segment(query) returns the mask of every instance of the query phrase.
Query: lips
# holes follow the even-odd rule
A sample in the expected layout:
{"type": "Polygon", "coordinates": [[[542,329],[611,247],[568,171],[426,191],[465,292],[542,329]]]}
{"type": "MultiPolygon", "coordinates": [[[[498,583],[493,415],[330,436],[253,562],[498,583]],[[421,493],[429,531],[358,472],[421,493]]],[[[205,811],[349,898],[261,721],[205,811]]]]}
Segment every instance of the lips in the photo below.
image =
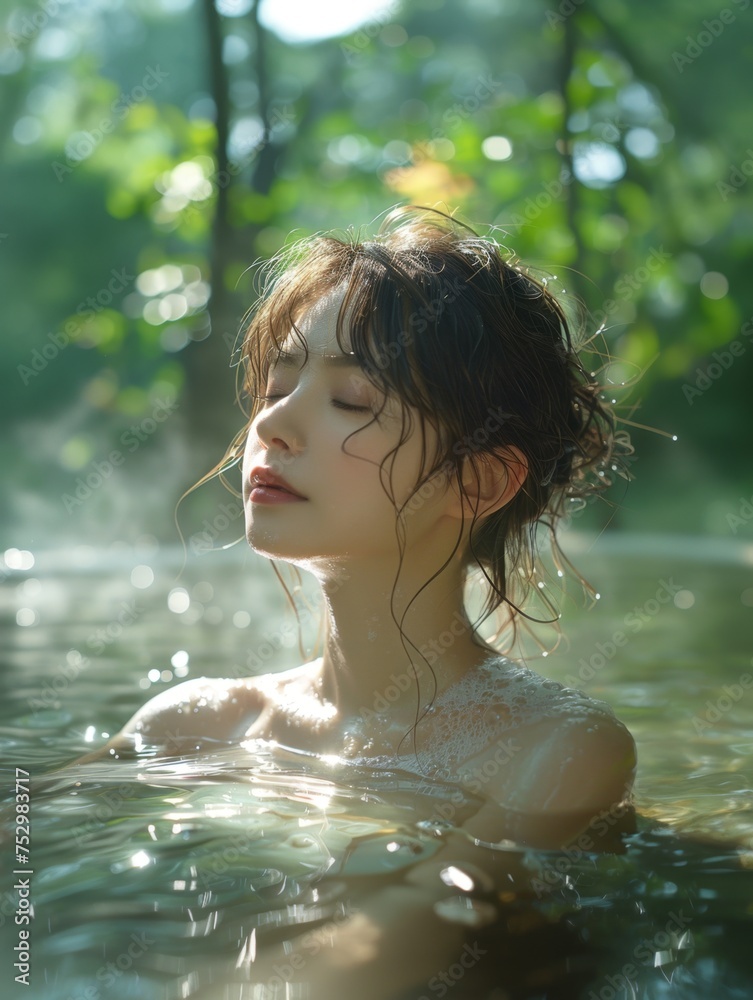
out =
{"type": "Polygon", "coordinates": [[[250,477],[250,483],[252,489],[257,486],[263,486],[280,490],[302,499],[307,499],[290,485],[285,479],[266,467],[253,467],[250,477]]]}

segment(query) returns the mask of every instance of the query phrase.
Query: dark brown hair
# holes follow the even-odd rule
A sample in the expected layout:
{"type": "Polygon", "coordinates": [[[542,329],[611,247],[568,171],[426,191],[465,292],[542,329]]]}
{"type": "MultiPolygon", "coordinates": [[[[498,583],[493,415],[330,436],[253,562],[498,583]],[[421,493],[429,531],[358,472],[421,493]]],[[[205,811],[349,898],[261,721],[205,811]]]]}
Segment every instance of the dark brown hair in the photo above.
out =
{"type": "MultiPolygon", "coordinates": [[[[438,430],[439,445],[433,457],[422,451],[422,466],[410,504],[440,471],[461,485],[465,458],[474,466],[487,453],[515,445],[524,454],[529,468],[522,487],[508,504],[480,522],[474,515],[463,566],[469,571],[479,568],[490,585],[479,622],[507,604],[514,643],[519,616],[538,622],[517,605],[537,583],[536,533],[539,523],[549,528],[552,555],[561,576],[563,563],[574,570],[557,543],[556,523],[612,484],[614,472],[630,480],[625,458],[633,452],[627,431],[616,432],[616,412],[602,396],[606,388],[584,369],[579,356],[589,340],[576,345],[564,307],[547,287],[548,278],[539,279],[493,240],[435,209],[408,206],[391,209],[374,239],[360,240],[356,234],[318,235],[296,242],[267,263],[258,302],[250,314],[241,349],[244,394],[253,401],[247,423],[235,437],[222,460],[197,486],[235,464],[242,453],[249,426],[261,408],[267,373],[283,341],[296,329],[306,351],[305,339],[295,325],[307,308],[336,289],[346,289],[335,331],[341,350],[344,318],[348,313],[349,346],[367,378],[386,396],[396,397],[403,405],[403,444],[413,424],[409,407],[438,430]]],[[[539,588],[540,595],[558,620],[559,614],[539,588]]],[[[593,594],[593,588],[575,571],[582,584],[593,594]]]]}

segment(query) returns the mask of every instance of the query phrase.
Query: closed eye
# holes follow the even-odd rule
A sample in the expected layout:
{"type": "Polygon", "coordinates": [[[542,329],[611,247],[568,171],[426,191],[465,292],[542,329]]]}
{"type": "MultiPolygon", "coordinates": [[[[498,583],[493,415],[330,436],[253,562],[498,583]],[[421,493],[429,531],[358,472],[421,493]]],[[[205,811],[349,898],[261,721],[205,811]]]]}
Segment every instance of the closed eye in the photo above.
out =
{"type": "MultiPolygon", "coordinates": [[[[335,407],[354,412],[371,412],[369,407],[365,406],[358,406],[333,399],[332,403],[335,407]]],[[[286,397],[283,395],[267,395],[256,397],[265,402],[272,402],[286,397]]]]}

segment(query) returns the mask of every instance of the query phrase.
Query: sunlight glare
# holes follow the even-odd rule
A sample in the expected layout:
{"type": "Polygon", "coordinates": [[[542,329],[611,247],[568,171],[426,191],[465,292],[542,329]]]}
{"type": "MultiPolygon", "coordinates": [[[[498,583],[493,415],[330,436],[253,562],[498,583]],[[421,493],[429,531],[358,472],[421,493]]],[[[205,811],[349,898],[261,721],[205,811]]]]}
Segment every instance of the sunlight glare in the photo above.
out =
{"type": "Polygon", "coordinates": [[[258,18],[265,28],[273,31],[286,42],[297,42],[314,41],[354,32],[368,20],[385,24],[390,20],[391,14],[396,5],[388,0],[327,0],[314,4],[307,0],[261,0],[258,18]]]}

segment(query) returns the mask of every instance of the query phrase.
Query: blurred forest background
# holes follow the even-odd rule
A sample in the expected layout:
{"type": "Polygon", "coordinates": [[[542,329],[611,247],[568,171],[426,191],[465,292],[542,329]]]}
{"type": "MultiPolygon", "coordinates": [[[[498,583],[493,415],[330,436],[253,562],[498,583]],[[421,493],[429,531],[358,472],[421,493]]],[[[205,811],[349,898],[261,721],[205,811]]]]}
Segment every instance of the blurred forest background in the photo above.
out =
{"type": "MultiPolygon", "coordinates": [[[[178,497],[218,461],[244,419],[236,400],[236,334],[254,298],[258,265],[290,240],[327,228],[368,227],[392,204],[418,203],[454,209],[532,264],[553,273],[568,296],[580,296],[590,311],[590,332],[606,327],[593,345],[614,358],[608,376],[616,383],[644,374],[636,385],[619,391],[620,414],[661,433],[629,427],[635,448],[629,485],[619,478],[610,499],[585,509],[578,526],[750,539],[753,535],[753,469],[750,456],[750,392],[753,350],[753,138],[748,80],[753,59],[751,0],[556,0],[297,0],[26,0],[8,3],[0,19],[0,137],[3,169],[0,232],[2,411],[0,513],[2,547],[35,548],[68,544],[131,545],[145,536],[177,544],[173,515],[178,497]]],[[[216,481],[180,505],[184,536],[210,528],[218,546],[242,535],[241,507],[216,481]]]]}

